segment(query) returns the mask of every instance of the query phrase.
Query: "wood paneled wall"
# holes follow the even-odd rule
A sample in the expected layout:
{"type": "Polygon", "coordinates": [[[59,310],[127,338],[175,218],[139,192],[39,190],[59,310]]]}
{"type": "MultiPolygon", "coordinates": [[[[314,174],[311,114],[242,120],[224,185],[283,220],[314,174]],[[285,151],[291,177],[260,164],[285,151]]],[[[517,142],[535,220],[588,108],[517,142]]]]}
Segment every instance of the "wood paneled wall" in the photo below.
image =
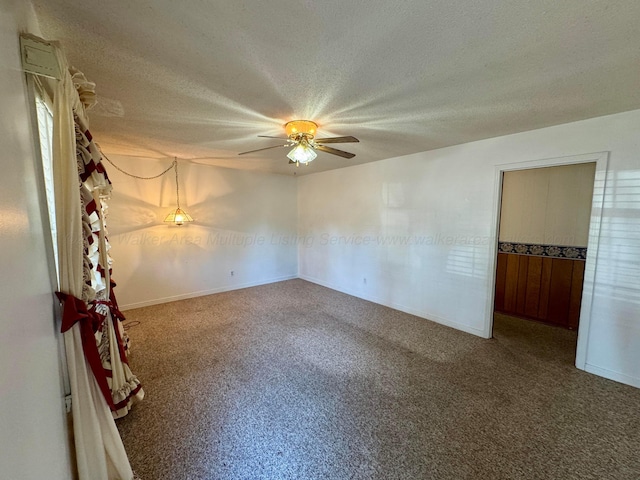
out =
{"type": "Polygon", "coordinates": [[[585,261],[562,258],[540,257],[526,255],[499,253],[497,262],[495,304],[495,311],[530,318],[572,329],[577,329],[579,320],[585,261]]]}

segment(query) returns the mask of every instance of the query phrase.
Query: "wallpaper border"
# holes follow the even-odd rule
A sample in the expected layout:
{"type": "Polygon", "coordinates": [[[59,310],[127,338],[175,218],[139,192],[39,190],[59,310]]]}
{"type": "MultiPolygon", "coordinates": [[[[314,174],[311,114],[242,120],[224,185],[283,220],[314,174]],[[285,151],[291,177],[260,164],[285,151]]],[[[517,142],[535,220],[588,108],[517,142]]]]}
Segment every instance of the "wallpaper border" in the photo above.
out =
{"type": "Polygon", "coordinates": [[[539,256],[557,258],[563,258],[581,260],[586,260],[587,251],[587,247],[580,247],[538,244],[532,244],[509,242],[498,242],[498,249],[499,253],[516,254],[534,256],[539,256]]]}

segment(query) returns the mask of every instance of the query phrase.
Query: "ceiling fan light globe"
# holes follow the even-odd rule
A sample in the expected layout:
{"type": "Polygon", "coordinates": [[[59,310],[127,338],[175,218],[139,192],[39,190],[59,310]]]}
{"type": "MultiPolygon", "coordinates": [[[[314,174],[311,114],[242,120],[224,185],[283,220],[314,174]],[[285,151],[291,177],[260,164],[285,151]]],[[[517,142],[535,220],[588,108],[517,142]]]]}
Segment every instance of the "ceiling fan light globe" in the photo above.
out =
{"type": "Polygon", "coordinates": [[[287,155],[287,156],[291,161],[307,164],[312,161],[317,157],[317,153],[310,147],[304,143],[300,143],[293,148],[287,155]]]}

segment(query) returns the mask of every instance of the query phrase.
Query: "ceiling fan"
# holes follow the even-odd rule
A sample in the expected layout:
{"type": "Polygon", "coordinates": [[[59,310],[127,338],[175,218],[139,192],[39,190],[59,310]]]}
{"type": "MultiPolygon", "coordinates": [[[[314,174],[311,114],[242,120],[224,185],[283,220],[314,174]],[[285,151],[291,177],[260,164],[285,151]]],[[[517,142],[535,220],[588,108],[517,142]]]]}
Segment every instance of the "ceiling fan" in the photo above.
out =
{"type": "Polygon", "coordinates": [[[296,164],[297,167],[301,163],[306,165],[317,157],[315,150],[317,150],[346,158],[353,158],[355,154],[336,149],[325,145],[329,143],[349,143],[360,142],[357,138],[350,136],[322,138],[315,138],[318,127],[315,122],[307,120],[296,120],[288,122],[284,125],[288,138],[284,138],[261,135],[258,137],[265,138],[273,138],[281,140],[286,140],[287,143],[240,153],[237,155],[243,155],[275,148],[292,147],[292,149],[287,155],[290,164],[296,164]]]}

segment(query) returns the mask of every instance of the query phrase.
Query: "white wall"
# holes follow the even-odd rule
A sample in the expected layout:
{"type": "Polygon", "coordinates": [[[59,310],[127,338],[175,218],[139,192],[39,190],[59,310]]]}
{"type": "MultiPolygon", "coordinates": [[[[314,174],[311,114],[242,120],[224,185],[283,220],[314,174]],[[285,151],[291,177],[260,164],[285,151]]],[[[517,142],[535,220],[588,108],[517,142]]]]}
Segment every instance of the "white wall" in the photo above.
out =
{"type": "Polygon", "coordinates": [[[586,370],[640,387],[640,134],[640,110],[629,112],[451,147],[302,177],[298,181],[298,204],[299,234],[307,240],[299,249],[299,273],[302,278],[409,312],[479,335],[488,324],[493,287],[491,250],[496,241],[493,219],[497,206],[496,165],[610,150],[601,235],[597,255],[591,323],[586,354],[586,370]]]}
{"type": "Polygon", "coordinates": [[[57,338],[59,326],[54,324],[53,307],[54,303],[40,206],[41,202],[35,168],[36,160],[26,86],[19,55],[19,30],[27,30],[34,18],[26,2],[0,2],[0,155],[3,170],[0,180],[0,358],[0,477],[10,479],[70,479],[71,473],[57,338]]]}
{"type": "Polygon", "coordinates": [[[587,246],[594,188],[595,163],[576,164],[505,172],[503,180],[499,236],[501,242],[526,243],[582,247],[587,246]]]}
{"type": "MultiPolygon", "coordinates": [[[[180,161],[179,168],[181,205],[196,221],[179,227],[162,223],[163,219],[175,205],[175,176],[172,172],[157,180],[139,180],[123,175],[105,161],[114,189],[109,205],[108,227],[112,249],[114,278],[118,285],[116,292],[121,308],[131,308],[293,278],[297,277],[297,254],[296,235],[297,213],[296,181],[294,177],[253,173],[180,161]]],[[[126,171],[141,176],[150,176],[161,172],[173,159],[157,160],[108,155],[113,162],[126,171]]]]}

